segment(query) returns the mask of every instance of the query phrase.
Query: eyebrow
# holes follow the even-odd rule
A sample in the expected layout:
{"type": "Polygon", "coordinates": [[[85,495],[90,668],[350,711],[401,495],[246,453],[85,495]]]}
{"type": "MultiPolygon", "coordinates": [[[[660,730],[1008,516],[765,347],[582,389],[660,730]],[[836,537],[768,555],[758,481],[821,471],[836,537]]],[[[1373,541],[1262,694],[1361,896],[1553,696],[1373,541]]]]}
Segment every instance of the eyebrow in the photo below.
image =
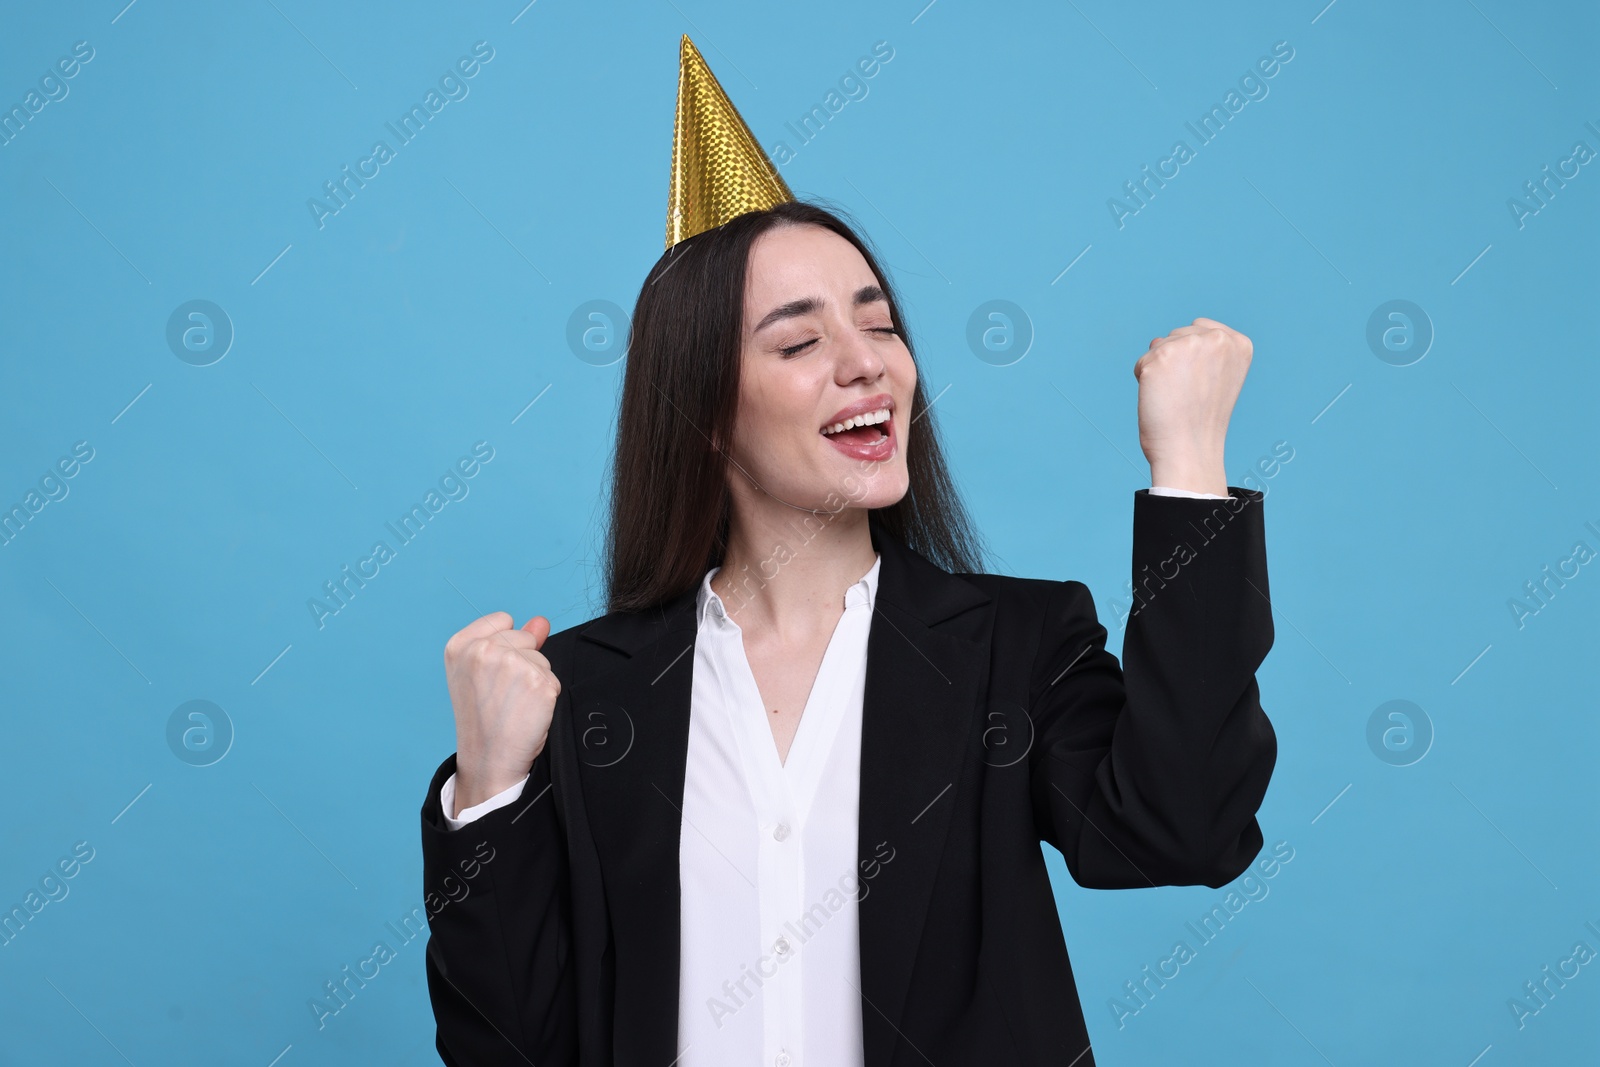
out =
{"type": "MultiPolygon", "coordinates": [[[[758,333],[768,326],[785,319],[807,315],[820,310],[824,302],[818,297],[805,297],[782,304],[768,312],[754,328],[753,333],[758,333]]],[[[887,301],[887,295],[878,284],[870,284],[860,288],[853,294],[852,303],[857,307],[881,301],[887,301]]]]}

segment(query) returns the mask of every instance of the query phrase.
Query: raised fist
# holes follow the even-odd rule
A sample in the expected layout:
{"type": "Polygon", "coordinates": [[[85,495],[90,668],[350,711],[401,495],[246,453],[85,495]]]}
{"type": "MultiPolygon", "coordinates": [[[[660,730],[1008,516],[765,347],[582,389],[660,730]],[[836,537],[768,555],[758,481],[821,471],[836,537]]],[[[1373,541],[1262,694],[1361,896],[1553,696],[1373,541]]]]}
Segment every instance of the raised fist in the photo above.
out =
{"type": "Polygon", "coordinates": [[[1192,324],[1174,329],[1167,336],[1154,339],[1132,368],[1139,383],[1138,416],[1141,447],[1150,463],[1153,484],[1223,495],[1228,494],[1222,454],[1228,423],[1253,355],[1251,339],[1215,320],[1197,317],[1192,324]]]}
{"type": "Polygon", "coordinates": [[[540,648],[551,631],[549,619],[535,615],[520,629],[514,629],[512,615],[497,611],[471,623],[448,639],[444,654],[447,682],[456,720],[457,754],[455,801],[457,811],[448,813],[452,817],[517,783],[530,772],[531,765],[545,745],[561,685],[540,648]]]}

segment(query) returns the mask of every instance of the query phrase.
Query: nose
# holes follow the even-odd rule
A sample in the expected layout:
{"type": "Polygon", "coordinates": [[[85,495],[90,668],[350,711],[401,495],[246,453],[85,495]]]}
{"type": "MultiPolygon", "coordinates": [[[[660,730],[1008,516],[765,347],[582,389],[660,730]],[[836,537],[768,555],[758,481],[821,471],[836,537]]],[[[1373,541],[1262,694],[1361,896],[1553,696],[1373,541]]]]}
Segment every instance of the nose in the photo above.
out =
{"type": "Polygon", "coordinates": [[[852,328],[846,333],[851,341],[838,347],[839,355],[836,367],[836,382],[842,386],[847,386],[855,382],[875,383],[885,375],[887,367],[886,361],[867,336],[852,328]]]}

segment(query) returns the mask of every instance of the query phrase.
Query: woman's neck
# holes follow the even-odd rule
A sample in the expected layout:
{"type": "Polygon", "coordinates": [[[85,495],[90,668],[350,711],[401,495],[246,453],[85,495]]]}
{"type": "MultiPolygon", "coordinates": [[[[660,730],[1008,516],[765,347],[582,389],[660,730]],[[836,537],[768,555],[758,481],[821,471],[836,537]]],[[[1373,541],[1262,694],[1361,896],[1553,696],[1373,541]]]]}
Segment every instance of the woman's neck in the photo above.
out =
{"type": "Polygon", "coordinates": [[[730,524],[729,545],[722,567],[712,579],[712,588],[723,600],[730,617],[748,632],[805,635],[819,628],[832,629],[842,612],[845,592],[869,571],[876,560],[865,508],[847,507],[837,513],[823,512],[812,514],[786,507],[787,514],[764,510],[761,514],[740,514],[737,508],[730,524]]]}

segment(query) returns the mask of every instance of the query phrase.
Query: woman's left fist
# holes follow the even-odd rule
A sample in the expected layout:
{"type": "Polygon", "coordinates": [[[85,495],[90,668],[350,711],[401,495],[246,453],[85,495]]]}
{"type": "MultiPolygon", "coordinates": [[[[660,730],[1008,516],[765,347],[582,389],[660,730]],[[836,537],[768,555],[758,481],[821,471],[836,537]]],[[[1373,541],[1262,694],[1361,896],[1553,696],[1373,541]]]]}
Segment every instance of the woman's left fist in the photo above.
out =
{"type": "Polygon", "coordinates": [[[1191,325],[1176,328],[1164,337],[1155,338],[1132,368],[1139,383],[1138,414],[1140,445],[1150,464],[1153,484],[1221,495],[1228,494],[1223,458],[1224,445],[1230,417],[1250,364],[1253,348],[1250,338],[1215,320],[1197,317],[1191,325]]]}

